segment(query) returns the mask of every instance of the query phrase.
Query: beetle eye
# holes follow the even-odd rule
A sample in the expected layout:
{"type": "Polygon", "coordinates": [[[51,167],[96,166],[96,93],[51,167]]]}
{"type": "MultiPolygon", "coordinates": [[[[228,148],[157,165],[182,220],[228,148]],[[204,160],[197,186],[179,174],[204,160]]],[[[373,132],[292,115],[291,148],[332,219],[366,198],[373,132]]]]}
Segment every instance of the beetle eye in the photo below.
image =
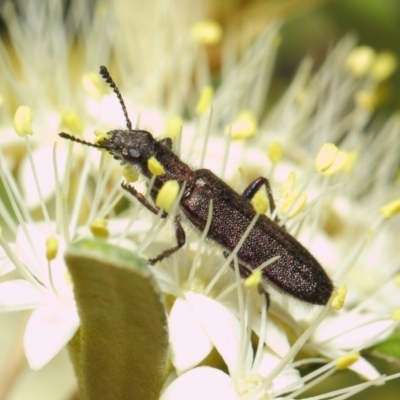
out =
{"type": "Polygon", "coordinates": [[[140,157],[140,153],[137,149],[133,148],[130,148],[129,151],[129,156],[133,158],[138,158],[140,157]]]}

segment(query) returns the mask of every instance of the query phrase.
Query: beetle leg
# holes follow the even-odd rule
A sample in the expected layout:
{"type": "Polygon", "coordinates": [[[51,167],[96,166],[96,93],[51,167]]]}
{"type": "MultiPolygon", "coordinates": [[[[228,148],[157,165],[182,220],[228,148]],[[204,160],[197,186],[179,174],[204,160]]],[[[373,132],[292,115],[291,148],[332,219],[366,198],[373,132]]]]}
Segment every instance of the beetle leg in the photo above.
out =
{"type": "Polygon", "coordinates": [[[186,241],[186,237],[185,232],[180,222],[180,218],[179,216],[175,216],[174,223],[175,234],[177,242],[177,245],[173,247],[162,252],[161,254],[154,258],[148,260],[148,262],[153,266],[156,262],[160,261],[165,258],[168,257],[174,253],[182,247],[183,247],[186,241]]]}
{"type": "MultiPolygon", "coordinates": [[[[271,215],[275,210],[276,206],[274,200],[271,187],[269,182],[267,178],[263,177],[259,177],[249,184],[242,194],[242,197],[247,198],[245,199],[251,200],[260,188],[264,185],[266,189],[270,207],[271,211],[271,215]]],[[[279,219],[277,216],[274,218],[274,222],[279,223],[279,219]]]]}
{"type": "MultiPolygon", "coordinates": [[[[140,193],[132,186],[131,186],[126,182],[121,182],[121,187],[132,195],[145,207],[150,211],[156,215],[158,214],[159,210],[158,208],[154,206],[140,193]]],[[[161,215],[161,218],[165,218],[168,214],[164,211],[161,215]]]]}

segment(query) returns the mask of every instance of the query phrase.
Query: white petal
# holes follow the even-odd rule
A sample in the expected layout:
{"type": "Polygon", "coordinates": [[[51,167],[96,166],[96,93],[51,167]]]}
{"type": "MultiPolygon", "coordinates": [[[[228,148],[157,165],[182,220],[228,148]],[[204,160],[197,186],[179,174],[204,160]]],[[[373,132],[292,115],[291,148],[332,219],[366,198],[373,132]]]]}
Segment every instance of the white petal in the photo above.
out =
{"type": "Polygon", "coordinates": [[[349,369],[355,372],[365,379],[370,380],[376,379],[377,378],[382,375],[375,369],[376,368],[365,359],[361,357],[361,358],[349,367],[349,369]]]}
{"type": "Polygon", "coordinates": [[[172,308],[169,319],[169,328],[170,340],[172,348],[172,362],[176,369],[178,375],[197,365],[200,362],[209,354],[213,347],[211,342],[193,311],[185,300],[177,298],[172,308]]]}
{"type": "MultiPolygon", "coordinates": [[[[3,248],[1,246],[0,251],[0,277],[2,277],[15,270],[15,266],[14,265],[10,260],[8,256],[5,252],[3,248]]],[[[9,244],[9,245],[14,252],[15,250],[15,246],[11,244],[9,244]]]]}
{"type": "MultiPolygon", "coordinates": [[[[33,159],[42,195],[45,201],[49,199],[55,192],[55,180],[53,162],[53,145],[46,145],[44,146],[40,146],[33,150],[33,159]]],[[[21,187],[24,188],[24,198],[29,208],[37,207],[40,203],[40,199],[30,162],[26,156],[21,164],[19,179],[21,183],[21,187]]],[[[67,150],[60,148],[57,151],[57,165],[59,177],[61,182],[65,173],[65,169],[67,154],[67,150]]]]}
{"type": "Polygon", "coordinates": [[[250,346],[247,347],[247,357],[244,361],[239,359],[240,345],[240,324],[237,318],[222,304],[214,300],[203,295],[191,292],[187,292],[185,295],[188,303],[200,321],[207,334],[227,365],[231,376],[235,376],[238,367],[246,369],[249,367],[250,360],[252,356],[250,346]]]}
{"type": "Polygon", "coordinates": [[[45,298],[42,293],[37,290],[32,284],[24,280],[11,280],[0,283],[0,312],[6,312],[29,309],[33,309],[45,303],[45,298]]]}
{"type": "Polygon", "coordinates": [[[33,312],[28,322],[24,337],[24,343],[25,353],[30,367],[34,370],[39,370],[57,354],[69,341],[75,333],[79,325],[79,318],[76,310],[73,306],[68,308],[52,307],[45,306],[38,309],[33,312]]]}
{"type": "Polygon", "coordinates": [[[165,390],[162,394],[160,400],[233,400],[241,400],[234,388],[233,382],[230,377],[220,370],[209,367],[200,367],[191,370],[185,373],[172,382],[165,390]]]}

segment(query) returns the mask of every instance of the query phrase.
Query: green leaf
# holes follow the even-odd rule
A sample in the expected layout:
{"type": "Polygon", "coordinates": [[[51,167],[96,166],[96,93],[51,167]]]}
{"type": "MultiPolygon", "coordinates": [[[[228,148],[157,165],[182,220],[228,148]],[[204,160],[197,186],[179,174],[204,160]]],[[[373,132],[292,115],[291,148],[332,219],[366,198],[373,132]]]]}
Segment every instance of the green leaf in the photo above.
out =
{"type": "Polygon", "coordinates": [[[82,326],[69,345],[71,356],[80,386],[82,398],[86,400],[130,399],[145,400],[158,399],[167,373],[168,349],[168,334],[165,312],[160,293],[146,263],[129,251],[100,241],[86,239],[71,244],[65,254],[65,259],[73,281],[75,297],[82,326]]]}
{"type": "Polygon", "coordinates": [[[400,331],[396,331],[386,340],[375,346],[371,349],[374,355],[379,357],[386,358],[397,359],[398,362],[400,362],[400,331]]]}

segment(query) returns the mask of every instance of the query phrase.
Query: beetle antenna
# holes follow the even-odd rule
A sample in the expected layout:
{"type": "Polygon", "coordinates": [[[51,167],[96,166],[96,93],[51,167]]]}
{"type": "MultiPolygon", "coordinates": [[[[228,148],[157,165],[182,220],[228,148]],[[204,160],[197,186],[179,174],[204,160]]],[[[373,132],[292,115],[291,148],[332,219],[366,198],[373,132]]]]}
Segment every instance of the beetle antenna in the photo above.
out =
{"type": "Polygon", "coordinates": [[[121,105],[124,115],[125,116],[128,130],[132,131],[132,125],[127,113],[126,107],[124,101],[118,88],[113,80],[110,75],[106,67],[104,66],[100,66],[100,74],[105,80],[113,90],[114,92],[117,96],[121,105]]]}
{"type": "Polygon", "coordinates": [[[69,139],[69,140],[83,144],[89,146],[97,148],[103,148],[101,145],[89,142],[86,141],[71,135],[67,133],[62,132],[58,134],[60,135],[59,136],[65,139],[69,139]]]}

